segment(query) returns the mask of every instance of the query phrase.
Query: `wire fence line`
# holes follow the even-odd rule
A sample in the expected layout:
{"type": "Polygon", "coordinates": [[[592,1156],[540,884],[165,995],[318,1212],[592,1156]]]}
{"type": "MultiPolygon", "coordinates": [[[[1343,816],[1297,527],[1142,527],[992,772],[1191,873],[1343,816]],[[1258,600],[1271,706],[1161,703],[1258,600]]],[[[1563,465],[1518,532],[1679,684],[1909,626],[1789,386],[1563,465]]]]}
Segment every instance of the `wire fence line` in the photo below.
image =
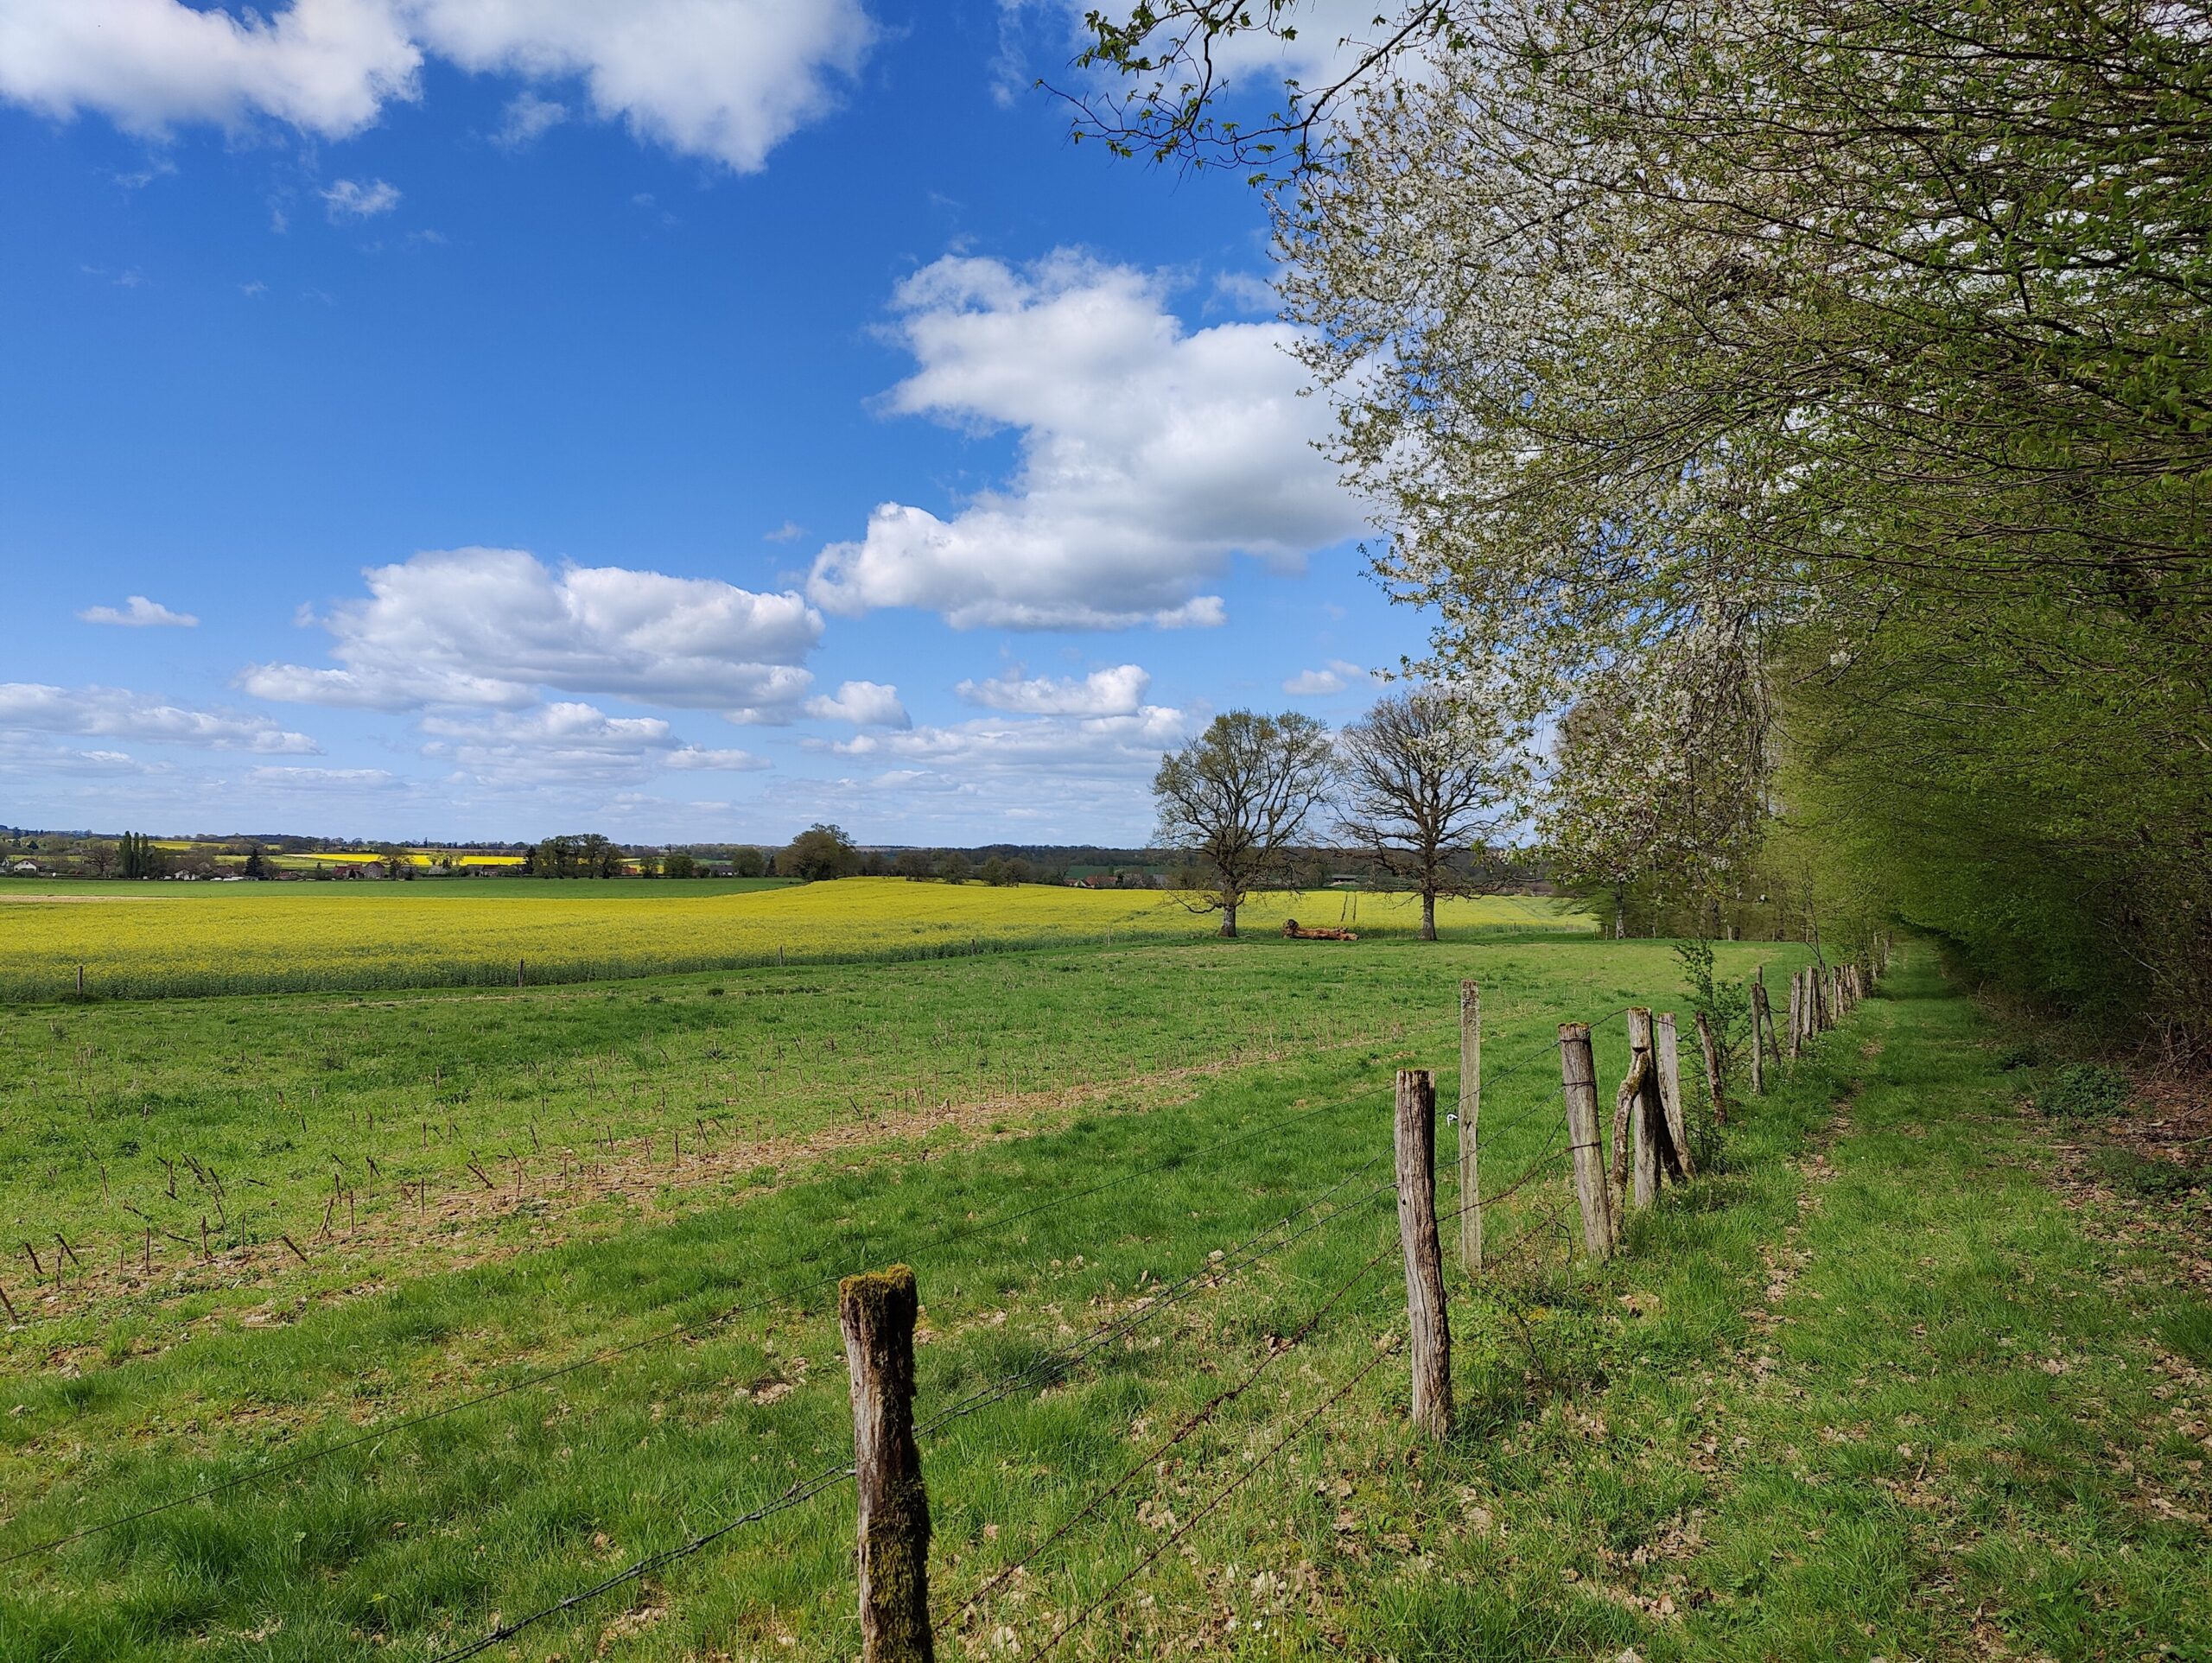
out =
{"type": "MultiPolygon", "coordinates": [[[[924,1438],[1080,1362],[1202,1289],[1220,1287],[1230,1277],[1287,1249],[1319,1229],[1397,1189],[1395,1179],[1387,1180],[1294,1231],[1289,1228],[1389,1158],[1386,1151],[1365,1160],[1290,1214],[1152,1294],[1137,1311],[1116,1314],[1089,1332],[937,1412],[914,1427],[916,1438],[924,1438]]],[[[543,1622],[568,1613],[652,1571],[695,1555],[745,1526],[765,1520],[837,1486],[855,1474],[847,1463],[802,1481],[772,1501],[644,1558],[577,1593],[514,1620],[460,1650],[442,1653],[437,1663],[460,1663],[543,1622]]],[[[1181,1443],[1253,1385],[1272,1363],[1308,1339],[1325,1317],[1398,1248],[1389,1242],[1325,1299],[1286,1341],[1273,1347],[1243,1380],[1210,1400],[1154,1452],[1122,1475],[1030,1554],[1003,1573],[1009,1576],[1123,1488],[1164,1450],[1181,1443]]],[[[1557,1158],[1557,1152],[1541,1155],[1487,1202],[1514,1193],[1557,1158]]],[[[1440,1224],[1456,1218],[1470,1203],[1440,1217],[1440,1224]]],[[[1344,1389],[1370,1371],[1372,1362],[1344,1389]]]]}
{"type": "MultiPolygon", "coordinates": [[[[1386,1182],[1266,1247],[1255,1245],[1313,1210],[1381,1162],[1379,1156],[1370,1158],[1291,1214],[1166,1287],[1137,1311],[1122,1313],[1052,1353],[949,1406],[914,1428],[917,1438],[926,1437],[1012,1395],[1024,1386],[1075,1365],[1201,1289],[1219,1286],[1229,1276],[1252,1266],[1395,1188],[1386,1182]]],[[[855,1471],[849,1462],[801,1481],[773,1501],[693,1536],[683,1543],[647,1555],[578,1593],[515,1620],[461,1649],[440,1654],[438,1663],[458,1663],[554,1616],[563,1615],[656,1570],[698,1552],[745,1526],[762,1520],[838,1486],[855,1471]]]]}
{"type": "MultiPolygon", "coordinates": [[[[1397,1190],[1391,1177],[1330,1206],[1391,1154],[1388,1149],[1358,1164],[1287,1213],[1173,1281],[1154,1285],[1137,1304],[944,1406],[912,1430],[924,1438],[1027,1389],[1059,1378],[1200,1292],[1214,1290],[1397,1190]]],[[[0,1555],[2,1566],[248,1485],[257,1483],[651,1348],[706,1333],[747,1314],[798,1299],[837,1282],[849,1273],[839,1271],[580,1357],[448,1404],[200,1487],[188,1494],[0,1555]]],[[[647,1553],[589,1585],[439,1656],[439,1663],[459,1663],[726,1539],[735,1533],[806,1503],[855,1476],[855,1464],[846,1461],[798,1480],[772,1499],[708,1526],[668,1547],[647,1553]]],[[[1277,1360],[1307,1342],[1330,1315],[1397,1249],[1394,1238],[1313,1309],[1287,1339],[1273,1339],[1255,1368],[1189,1414],[1164,1442],[1100,1491],[963,1603],[961,1618],[1104,1506],[1166,1451],[1183,1443],[1243,1395],[1277,1360]]],[[[922,1251],[935,1252],[1231,1148],[1343,1112],[1357,1100],[1343,1098],[1292,1114],[1264,1116],[1230,1135],[988,1219],[969,1221],[939,1233],[922,1251]]],[[[1055,1649],[1375,1369],[1389,1353],[1381,1350],[1101,1596],[1053,1632],[1042,1650],[1055,1649]]],[[[1490,1138],[1512,1133],[1549,1110],[1553,1120],[1542,1146],[1514,1177],[1437,1218],[1438,1225],[1510,1199],[1535,1183],[1556,1163],[1592,1146],[1581,1142],[1557,1147],[1567,1130],[1552,1091],[1542,1090],[1481,1128],[1490,1138]]],[[[1522,1050],[1482,1079],[1486,1095],[1558,1054],[1565,1040],[1557,1037],[1522,1050]]],[[[1541,1247],[1531,1228],[1498,1263],[1508,1264],[1541,1247]]],[[[802,1253],[757,1273],[755,1279],[808,1263],[816,1255],[802,1253]]],[[[1628,1015],[1625,1006],[1586,1025],[1594,1031],[1628,1015]]],[[[1441,1159],[1440,1177],[1456,1181],[1456,1164],[1441,1159]]]]}
{"type": "MultiPolygon", "coordinates": [[[[294,1473],[340,1456],[664,1344],[703,1336],[736,1320],[835,1285],[854,1271],[840,1268],[791,1288],[720,1309],[708,1316],[602,1348],[565,1363],[547,1368],[438,1407],[389,1421],[346,1438],[263,1464],[247,1472],[210,1482],[187,1493],[1,1553],[0,1568],[233,1491],[294,1473]]],[[[1155,1162],[1095,1184],[988,1220],[966,1222],[944,1233],[929,1246],[935,1250],[1007,1228],[1028,1218],[1166,1171],[1176,1166],[1346,1108],[1341,1100],[1286,1115],[1268,1117],[1262,1123],[1192,1150],[1174,1152],[1155,1162]]],[[[808,1255],[794,1254],[756,1274],[766,1276],[806,1262],[808,1255]]]]}

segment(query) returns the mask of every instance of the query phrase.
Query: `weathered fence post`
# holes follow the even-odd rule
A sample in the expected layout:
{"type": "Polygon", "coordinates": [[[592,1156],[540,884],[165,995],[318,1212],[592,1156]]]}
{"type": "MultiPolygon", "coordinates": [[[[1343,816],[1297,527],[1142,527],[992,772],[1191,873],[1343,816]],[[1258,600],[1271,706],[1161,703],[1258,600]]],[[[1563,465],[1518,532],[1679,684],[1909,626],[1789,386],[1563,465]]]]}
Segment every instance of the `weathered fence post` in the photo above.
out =
{"type": "Polygon", "coordinates": [[[1483,1269],[1484,1247],[1483,1219],[1478,1176],[1478,1120],[1480,1106],[1480,1051],[1481,1032],[1479,991],[1476,981],[1465,981],[1461,983],[1460,1012],[1461,1033],[1458,1133],[1458,1168],[1461,1208],[1459,1236],[1462,1268],[1470,1274],[1478,1274],[1483,1269]]]}
{"type": "Polygon", "coordinates": [[[1675,1013],[1661,1012],[1654,1020],[1654,1048],[1660,1107],[1673,1156],[1676,1177],[1685,1181],[1695,1175],[1694,1159],[1690,1148],[1681,1095],[1678,1032],[1675,1013]]]}
{"type": "Polygon", "coordinates": [[[1434,1204],[1434,1093],[1433,1075],[1427,1070],[1399,1070],[1396,1077],[1395,1111],[1395,1177],[1408,1290],[1412,1384],[1411,1419],[1440,1441],[1450,1434],[1452,1414],[1448,1322],[1444,1297],[1440,1245],[1434,1204]]]}
{"type": "Polygon", "coordinates": [[[854,1423],[855,1476],[858,1502],[858,1580],[863,1659],[868,1663],[933,1663],[933,1642],[928,1615],[927,1559],[931,1526],[912,1418],[915,1382],[913,1334],[919,1311],[914,1272],[904,1265],[844,1279],[840,1285],[839,1314],[849,1362],[854,1423]]]}
{"type": "Polygon", "coordinates": [[[525,961],[518,957],[516,968],[516,985],[518,990],[525,986],[525,961]]]}
{"type": "MultiPolygon", "coordinates": [[[[1653,1111],[1658,1101],[1652,1013],[1645,1007],[1632,1007],[1625,1013],[1631,1059],[1629,1072],[1620,1089],[1621,1105],[1630,1112],[1632,1149],[1632,1204],[1640,1209],[1649,1207],[1656,1199],[1659,1180],[1659,1140],[1664,1134],[1663,1121],[1653,1111]]],[[[1622,1130],[1617,1112],[1616,1133],[1622,1130]]]]}
{"type": "Polygon", "coordinates": [[[1612,1239],[1604,1152],[1600,1139],[1595,1070],[1589,1026],[1570,1022],[1559,1027],[1564,1099],[1576,1190],[1586,1250],[1600,1259],[1610,1254],[1612,1239]]]}
{"type": "Polygon", "coordinates": [[[1716,1125],[1726,1124],[1726,1108],[1720,1055],[1715,1033],[1704,1011],[1695,1012],[1695,1026],[1698,1033],[1713,1114],[1716,1125]]]}
{"type": "Polygon", "coordinates": [[[1753,1032],[1750,1067],[1751,1090],[1755,1096],[1764,1095],[1764,1051],[1766,1031],[1770,1022],[1762,965],[1755,966],[1750,989],[1751,1016],[1753,1032]]]}
{"type": "Polygon", "coordinates": [[[1802,987],[1802,975],[1800,972],[1792,974],[1789,987],[1788,1016],[1789,1038],[1788,1057],[1794,1060],[1800,1053],[1802,1038],[1801,1035],[1802,987]]]}

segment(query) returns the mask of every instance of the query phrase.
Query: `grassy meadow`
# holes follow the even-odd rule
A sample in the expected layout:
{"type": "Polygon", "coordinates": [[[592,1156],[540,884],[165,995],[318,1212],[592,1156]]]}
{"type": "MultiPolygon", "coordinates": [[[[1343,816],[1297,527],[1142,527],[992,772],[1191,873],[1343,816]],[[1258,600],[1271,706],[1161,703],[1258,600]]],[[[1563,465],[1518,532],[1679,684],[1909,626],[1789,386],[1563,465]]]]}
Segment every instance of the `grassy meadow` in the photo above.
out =
{"type": "MultiPolygon", "coordinates": [[[[919,1394],[940,1655],[1686,1657],[2116,1655],[2212,1644],[2212,1579],[2201,1554],[2207,1325],[2148,1271],[2146,1246],[2093,1244],[2045,1185],[1977,1019],[1919,957],[1768,1096],[1707,1141],[1708,1171],[1640,1221],[1613,1264],[1572,1258],[1554,1027],[1596,1019],[1600,1080],[1622,1073],[1624,1004],[1680,1005],[1679,967],[1667,943],[1580,939],[1415,941],[1389,931],[1355,944],[1191,939],[664,975],[604,984],[0,1006],[0,1211],[24,1244],[1,1279],[16,1309],[0,1362],[0,1660],[436,1658],[734,1520],[776,1509],[493,1647],[513,1660],[847,1658],[855,1655],[849,1412],[833,1304],[838,1274],[903,1260],[920,1277],[919,1394]],[[1479,1281],[1449,1269],[1461,1430],[1440,1450],[1410,1431],[1389,1134],[1393,1070],[1433,1065],[1452,1104],[1459,979],[1484,990],[1484,1181],[1491,1265],[1479,1281]]],[[[1723,945],[1722,973],[1786,978],[1802,949],[1723,945]]],[[[1458,1207],[1445,1127],[1440,1209],[1458,1207]]]]}
{"type": "MultiPolygon", "coordinates": [[[[135,999],[281,991],[393,989],[439,986],[515,986],[518,960],[527,981],[560,982],[790,963],[893,960],[1076,942],[1183,941],[1208,933],[1215,923],[1160,892],[915,883],[896,879],[854,879],[803,886],[772,879],[541,881],[493,879],[279,885],[0,880],[0,999],[50,999],[72,991],[80,965],[89,997],[135,999]]],[[[1403,936],[1417,929],[1417,913],[1407,897],[1330,893],[1265,897],[1245,909],[1247,928],[1264,932],[1294,915],[1333,925],[1355,915],[1361,932],[1403,936]]],[[[1493,896],[1447,903],[1444,927],[1513,931],[1592,929],[1586,914],[1542,897],[1493,896]]]]}

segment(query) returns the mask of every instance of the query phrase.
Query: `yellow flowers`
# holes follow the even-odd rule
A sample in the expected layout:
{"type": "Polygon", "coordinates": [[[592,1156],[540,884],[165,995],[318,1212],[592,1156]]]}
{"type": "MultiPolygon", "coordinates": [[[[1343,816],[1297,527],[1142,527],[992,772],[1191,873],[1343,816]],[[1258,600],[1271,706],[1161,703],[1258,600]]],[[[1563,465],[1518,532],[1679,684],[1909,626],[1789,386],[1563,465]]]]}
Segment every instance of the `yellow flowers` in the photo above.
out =
{"type": "MultiPolygon", "coordinates": [[[[1159,892],[916,884],[892,879],[855,879],[821,884],[739,890],[705,882],[497,880],[264,885],[140,884],[0,887],[0,997],[48,1000],[69,994],[80,963],[90,996],[134,997],[267,991],[515,984],[562,981],[783,962],[909,958],[1063,943],[1198,938],[1218,924],[1159,892]]],[[[1478,926],[1586,929],[1588,921],[1555,901],[1497,896],[1440,904],[1439,922],[1446,933],[1478,926]]],[[[1274,896],[1248,904],[1239,920],[1248,936],[1271,935],[1288,915],[1333,924],[1349,908],[1338,893],[1274,896]]],[[[1359,895],[1357,924],[1362,936],[1408,936],[1418,926],[1418,909],[1408,897],[1359,895]]]]}

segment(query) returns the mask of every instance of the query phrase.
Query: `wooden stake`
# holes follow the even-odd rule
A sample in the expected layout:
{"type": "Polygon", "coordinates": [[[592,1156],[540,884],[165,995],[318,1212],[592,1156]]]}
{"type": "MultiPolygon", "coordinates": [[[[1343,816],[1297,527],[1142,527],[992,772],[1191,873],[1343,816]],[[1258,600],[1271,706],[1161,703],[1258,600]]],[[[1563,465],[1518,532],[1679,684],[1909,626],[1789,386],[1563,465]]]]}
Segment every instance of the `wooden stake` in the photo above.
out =
{"type": "Polygon", "coordinates": [[[1681,1181],[1695,1177],[1694,1159],[1690,1146],[1683,1109],[1676,1018],[1673,1012],[1661,1012],[1654,1019],[1654,1046],[1660,1113],[1668,1135],[1665,1151],[1674,1157],[1669,1170],[1681,1181]]]}
{"type": "Polygon", "coordinates": [[[1644,1007],[1631,1007],[1627,1013],[1627,1030],[1631,1052],[1630,1069],[1620,1089],[1622,1105],[1629,1110],[1632,1146],[1632,1201],[1638,1209],[1650,1206],[1656,1198],[1660,1176],[1660,1146],[1666,1135],[1662,1112],[1659,1107],[1652,1012],[1644,1007]]]}
{"type": "Polygon", "coordinates": [[[1756,1095],[1764,1095],[1764,1063],[1767,1030],[1770,1023],[1761,965],[1755,968],[1750,992],[1753,1031],[1750,1069],[1751,1092],[1756,1095]]]}
{"type": "Polygon", "coordinates": [[[1411,1419],[1433,1438],[1441,1441],[1450,1435],[1452,1415],[1449,1335],[1434,1201],[1434,1093],[1433,1075],[1427,1070],[1400,1070],[1396,1076],[1394,1137],[1399,1215],[1407,1277],[1412,1382],[1411,1419]]]}
{"type": "Polygon", "coordinates": [[[1586,1249],[1598,1259],[1610,1256],[1612,1237],[1605,1179],[1605,1158],[1599,1127],[1595,1071],[1589,1026],[1582,1023],[1560,1024],[1558,1032],[1562,1069],[1562,1085],[1573,1173],[1586,1249]]]}
{"type": "Polygon", "coordinates": [[[1461,1047],[1458,1133],[1458,1169],[1461,1209],[1459,1235],[1462,1267],[1471,1275],[1481,1273],[1484,1258],[1484,1230],[1478,1176],[1478,1120],[1480,1104],[1480,1004],[1478,983],[1468,980],[1460,986],[1461,1047]]]}
{"type": "Polygon", "coordinates": [[[516,985],[518,990],[525,987],[525,960],[518,957],[516,968],[516,985]]]}
{"type": "Polygon", "coordinates": [[[864,1663],[932,1663],[934,1653],[928,1612],[927,1561],[931,1524],[912,1423],[914,1381],[913,1334],[920,1307],[914,1273],[906,1266],[894,1266],[887,1271],[847,1278],[840,1285],[839,1316],[848,1356],[854,1420],[855,1484],[858,1498],[858,1582],[864,1663]]]}
{"type": "Polygon", "coordinates": [[[76,998],[81,1000],[85,995],[86,987],[85,967],[80,963],[75,967],[75,978],[74,989],[76,998]]]}
{"type": "Polygon", "coordinates": [[[1726,1124],[1726,1110],[1719,1054],[1714,1032],[1704,1012],[1695,1012],[1695,1025],[1700,1041],[1713,1119],[1716,1125],[1726,1124]]]}

